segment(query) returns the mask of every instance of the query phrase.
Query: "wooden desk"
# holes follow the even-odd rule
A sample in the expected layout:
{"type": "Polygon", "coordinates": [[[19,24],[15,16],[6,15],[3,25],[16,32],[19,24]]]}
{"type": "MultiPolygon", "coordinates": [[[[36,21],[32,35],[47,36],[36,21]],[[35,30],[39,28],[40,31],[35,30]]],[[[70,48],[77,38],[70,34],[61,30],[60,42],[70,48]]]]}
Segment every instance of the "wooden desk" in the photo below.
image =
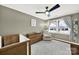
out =
{"type": "Polygon", "coordinates": [[[30,55],[31,53],[31,49],[30,42],[29,41],[31,40],[29,40],[21,42],[20,43],[20,39],[19,34],[14,34],[12,35],[8,35],[2,36],[2,40],[3,44],[1,48],[0,49],[0,55],[30,55]]]}
{"type": "Polygon", "coordinates": [[[37,42],[43,40],[43,35],[40,33],[34,33],[30,34],[27,34],[27,36],[30,40],[30,44],[36,43],[37,42]]]}

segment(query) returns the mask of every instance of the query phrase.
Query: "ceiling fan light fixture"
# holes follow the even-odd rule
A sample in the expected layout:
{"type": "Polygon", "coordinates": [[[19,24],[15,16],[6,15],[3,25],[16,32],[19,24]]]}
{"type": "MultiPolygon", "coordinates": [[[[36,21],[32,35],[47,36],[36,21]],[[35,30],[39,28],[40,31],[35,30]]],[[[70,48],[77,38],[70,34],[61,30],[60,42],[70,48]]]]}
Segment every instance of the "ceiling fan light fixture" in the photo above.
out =
{"type": "Polygon", "coordinates": [[[50,12],[46,11],[46,14],[49,18],[50,16],[50,12]]]}
{"type": "Polygon", "coordinates": [[[48,13],[50,12],[46,11],[46,15],[50,14],[48,13]]]}

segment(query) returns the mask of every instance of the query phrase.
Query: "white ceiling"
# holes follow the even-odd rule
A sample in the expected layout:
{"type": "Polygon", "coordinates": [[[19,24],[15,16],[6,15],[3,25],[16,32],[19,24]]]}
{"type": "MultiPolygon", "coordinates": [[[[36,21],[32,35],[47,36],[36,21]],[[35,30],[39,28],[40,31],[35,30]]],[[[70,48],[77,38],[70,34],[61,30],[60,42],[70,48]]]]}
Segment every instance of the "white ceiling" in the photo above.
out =
{"type": "Polygon", "coordinates": [[[4,4],[2,5],[16,10],[17,10],[30,15],[40,18],[44,20],[45,20],[58,17],[70,14],[77,13],[79,12],[79,4],[60,4],[60,8],[59,8],[55,10],[50,13],[52,15],[49,17],[45,15],[47,14],[37,14],[34,12],[39,11],[45,11],[45,7],[48,6],[49,8],[49,9],[56,4],[51,5],[53,4],[4,4]]]}

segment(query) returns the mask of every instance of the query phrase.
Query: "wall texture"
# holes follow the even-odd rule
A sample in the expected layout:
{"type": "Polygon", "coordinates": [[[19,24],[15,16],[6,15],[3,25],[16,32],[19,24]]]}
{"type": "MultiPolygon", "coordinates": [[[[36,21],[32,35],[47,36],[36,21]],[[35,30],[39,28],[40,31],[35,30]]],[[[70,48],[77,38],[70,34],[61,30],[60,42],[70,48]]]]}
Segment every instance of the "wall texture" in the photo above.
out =
{"type": "Polygon", "coordinates": [[[41,31],[42,28],[41,28],[40,24],[44,22],[43,20],[32,16],[27,14],[22,13],[18,11],[5,7],[0,5],[0,35],[13,34],[19,34],[20,33],[25,34],[33,32],[37,32],[41,31]],[[36,27],[32,27],[31,24],[31,19],[36,19],[37,23],[36,22],[36,27]]]}

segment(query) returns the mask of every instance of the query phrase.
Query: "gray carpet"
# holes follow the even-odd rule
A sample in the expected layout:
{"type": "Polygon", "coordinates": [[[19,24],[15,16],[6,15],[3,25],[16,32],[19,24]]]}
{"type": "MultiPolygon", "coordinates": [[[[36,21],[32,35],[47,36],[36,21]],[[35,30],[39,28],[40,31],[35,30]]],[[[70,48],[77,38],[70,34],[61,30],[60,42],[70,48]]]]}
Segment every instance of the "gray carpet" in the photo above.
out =
{"type": "Polygon", "coordinates": [[[71,55],[70,46],[69,44],[58,41],[54,40],[50,41],[41,41],[32,45],[31,47],[32,47],[31,53],[33,54],[31,55],[71,55]]]}

